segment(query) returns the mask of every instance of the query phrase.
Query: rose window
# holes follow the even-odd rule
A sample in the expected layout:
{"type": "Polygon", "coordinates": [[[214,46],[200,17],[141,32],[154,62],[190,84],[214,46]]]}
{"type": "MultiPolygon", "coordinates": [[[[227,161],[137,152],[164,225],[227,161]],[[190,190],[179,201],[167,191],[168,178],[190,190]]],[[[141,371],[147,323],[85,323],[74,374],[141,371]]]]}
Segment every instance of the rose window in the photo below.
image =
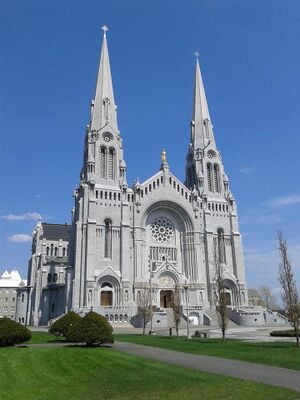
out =
{"type": "Polygon", "coordinates": [[[153,237],[155,241],[162,243],[169,242],[173,238],[174,232],[174,227],[171,221],[164,217],[158,217],[153,220],[151,224],[151,232],[153,237]]]}

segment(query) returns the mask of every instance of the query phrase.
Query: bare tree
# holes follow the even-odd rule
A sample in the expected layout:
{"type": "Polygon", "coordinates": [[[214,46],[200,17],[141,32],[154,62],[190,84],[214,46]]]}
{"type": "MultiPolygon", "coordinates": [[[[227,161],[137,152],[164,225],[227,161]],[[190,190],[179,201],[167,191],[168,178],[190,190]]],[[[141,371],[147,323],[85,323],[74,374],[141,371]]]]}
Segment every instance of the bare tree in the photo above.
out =
{"type": "Polygon", "coordinates": [[[174,318],[176,333],[177,338],[179,335],[179,326],[182,315],[182,309],[181,300],[180,291],[178,287],[175,287],[175,288],[172,305],[174,316],[174,318]]]}
{"type": "Polygon", "coordinates": [[[268,286],[262,285],[257,289],[253,288],[249,288],[248,290],[248,294],[249,304],[251,305],[258,306],[262,306],[266,307],[270,309],[274,309],[278,308],[278,307],[275,296],[273,295],[271,290],[268,286]]]}
{"type": "Polygon", "coordinates": [[[145,335],[146,326],[148,322],[152,319],[153,315],[153,311],[151,303],[150,295],[150,291],[147,287],[138,292],[137,302],[139,314],[141,315],[143,324],[143,335],[145,335]]]}
{"type": "Polygon", "coordinates": [[[248,288],[248,297],[249,305],[255,306],[262,305],[261,302],[261,296],[258,290],[259,289],[253,288],[248,288]]]}
{"type": "Polygon", "coordinates": [[[289,321],[295,332],[296,340],[297,347],[299,347],[299,332],[300,310],[300,301],[295,279],[293,274],[292,265],[288,257],[288,250],[286,240],[285,240],[281,231],[278,231],[277,237],[279,256],[280,256],[279,275],[279,281],[281,285],[282,291],[282,299],[287,315],[289,321]]]}
{"type": "Polygon", "coordinates": [[[215,278],[214,286],[215,300],[218,321],[219,325],[222,332],[222,340],[225,341],[226,330],[228,329],[229,312],[228,307],[228,301],[226,295],[226,291],[222,267],[220,261],[219,261],[217,252],[215,247],[214,256],[215,278]]]}
{"type": "Polygon", "coordinates": [[[260,295],[262,305],[269,309],[274,309],[278,308],[278,307],[275,296],[273,295],[271,290],[268,286],[262,285],[261,285],[258,290],[260,295]]]}

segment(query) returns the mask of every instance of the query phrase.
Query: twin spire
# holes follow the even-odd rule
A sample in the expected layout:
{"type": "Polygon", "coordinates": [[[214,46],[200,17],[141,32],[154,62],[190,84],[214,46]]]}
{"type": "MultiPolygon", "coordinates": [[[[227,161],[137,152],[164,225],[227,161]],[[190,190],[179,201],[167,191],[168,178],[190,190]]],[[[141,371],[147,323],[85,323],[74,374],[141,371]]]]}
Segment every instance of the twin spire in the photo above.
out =
{"type": "Polygon", "coordinates": [[[214,142],[214,137],[213,137],[211,121],[207,101],[203,81],[198,58],[200,53],[195,52],[196,60],[195,78],[194,91],[194,99],[192,121],[192,130],[191,141],[195,149],[199,148],[203,148],[207,145],[208,141],[214,142]]]}
{"type": "Polygon", "coordinates": [[[105,25],[102,29],[104,33],[103,37],[101,53],[96,86],[95,98],[92,103],[91,128],[93,130],[98,130],[109,124],[110,124],[112,128],[118,132],[117,115],[114,97],[112,80],[106,34],[108,29],[105,25]]]}
{"type": "MultiPolygon", "coordinates": [[[[109,123],[112,128],[118,132],[117,115],[116,107],[114,97],[112,80],[106,34],[108,28],[103,25],[103,37],[100,61],[99,66],[96,87],[95,98],[92,103],[91,130],[100,130],[109,123]]],[[[195,149],[200,148],[204,148],[209,142],[214,144],[214,140],[210,116],[201,72],[198,58],[200,54],[196,52],[196,67],[195,74],[194,97],[192,124],[191,143],[195,149]]]]}

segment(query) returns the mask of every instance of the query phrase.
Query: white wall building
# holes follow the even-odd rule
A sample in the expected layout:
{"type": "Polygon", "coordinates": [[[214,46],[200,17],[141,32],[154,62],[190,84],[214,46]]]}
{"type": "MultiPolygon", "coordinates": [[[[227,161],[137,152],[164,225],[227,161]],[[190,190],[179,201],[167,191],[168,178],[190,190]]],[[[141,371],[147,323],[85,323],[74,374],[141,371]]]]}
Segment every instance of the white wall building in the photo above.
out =
{"type": "Polygon", "coordinates": [[[241,236],[239,230],[236,204],[215,139],[198,60],[195,69],[194,99],[190,134],[186,133],[190,138],[186,159],[186,180],[182,182],[174,176],[168,164],[165,151],[162,151],[161,165],[154,167],[154,174],[144,182],[135,182],[132,187],[128,187],[126,176],[126,165],[123,155],[123,140],[119,128],[110,67],[106,35],[104,31],[95,95],[91,105],[91,119],[86,128],[83,163],[79,183],[74,192],[75,204],[71,225],[61,225],[38,223],[33,236],[32,258],[29,263],[29,278],[30,295],[28,309],[28,321],[33,325],[47,324],[49,320],[71,309],[84,312],[91,309],[105,315],[112,321],[127,321],[136,314],[138,301],[145,288],[149,288],[151,278],[153,303],[160,311],[170,307],[175,287],[180,291],[184,303],[184,287],[188,286],[191,318],[196,322],[202,323],[205,311],[214,306],[215,252],[222,266],[229,304],[235,307],[247,305],[247,296],[241,236]]]}
{"type": "Polygon", "coordinates": [[[27,281],[22,279],[18,271],[13,269],[10,273],[6,270],[1,276],[0,281],[0,318],[7,317],[23,324],[25,324],[26,320],[27,296],[27,281]]]}

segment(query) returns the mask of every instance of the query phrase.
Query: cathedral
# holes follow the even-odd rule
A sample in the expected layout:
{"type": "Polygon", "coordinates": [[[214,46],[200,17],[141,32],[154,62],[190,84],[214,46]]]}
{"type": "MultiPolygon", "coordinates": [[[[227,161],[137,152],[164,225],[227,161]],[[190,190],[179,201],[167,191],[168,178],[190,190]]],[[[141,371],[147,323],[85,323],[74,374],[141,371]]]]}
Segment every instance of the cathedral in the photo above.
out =
{"type": "Polygon", "coordinates": [[[228,304],[234,308],[248,305],[241,236],[239,230],[236,204],[215,139],[204,88],[199,62],[196,56],[194,95],[188,147],[186,155],[185,181],[181,182],[169,168],[166,151],[162,149],[160,169],[144,182],[135,181],[129,188],[126,177],[126,164],[123,154],[123,144],[126,145],[126,136],[121,137],[118,123],[106,34],[107,28],[103,26],[103,39],[94,99],[92,100],[90,121],[86,128],[80,181],[74,192],[74,206],[70,225],[51,224],[39,221],[33,233],[32,255],[29,261],[27,323],[33,325],[46,325],[50,321],[71,310],[82,313],[92,310],[106,316],[113,323],[133,322],[147,290],[151,296],[151,304],[156,311],[154,318],[156,326],[163,326],[167,312],[172,304],[175,288],[180,295],[184,314],[188,313],[191,321],[196,325],[206,323],[210,311],[215,305],[214,285],[216,274],[216,263],[221,266],[228,304]]]}

